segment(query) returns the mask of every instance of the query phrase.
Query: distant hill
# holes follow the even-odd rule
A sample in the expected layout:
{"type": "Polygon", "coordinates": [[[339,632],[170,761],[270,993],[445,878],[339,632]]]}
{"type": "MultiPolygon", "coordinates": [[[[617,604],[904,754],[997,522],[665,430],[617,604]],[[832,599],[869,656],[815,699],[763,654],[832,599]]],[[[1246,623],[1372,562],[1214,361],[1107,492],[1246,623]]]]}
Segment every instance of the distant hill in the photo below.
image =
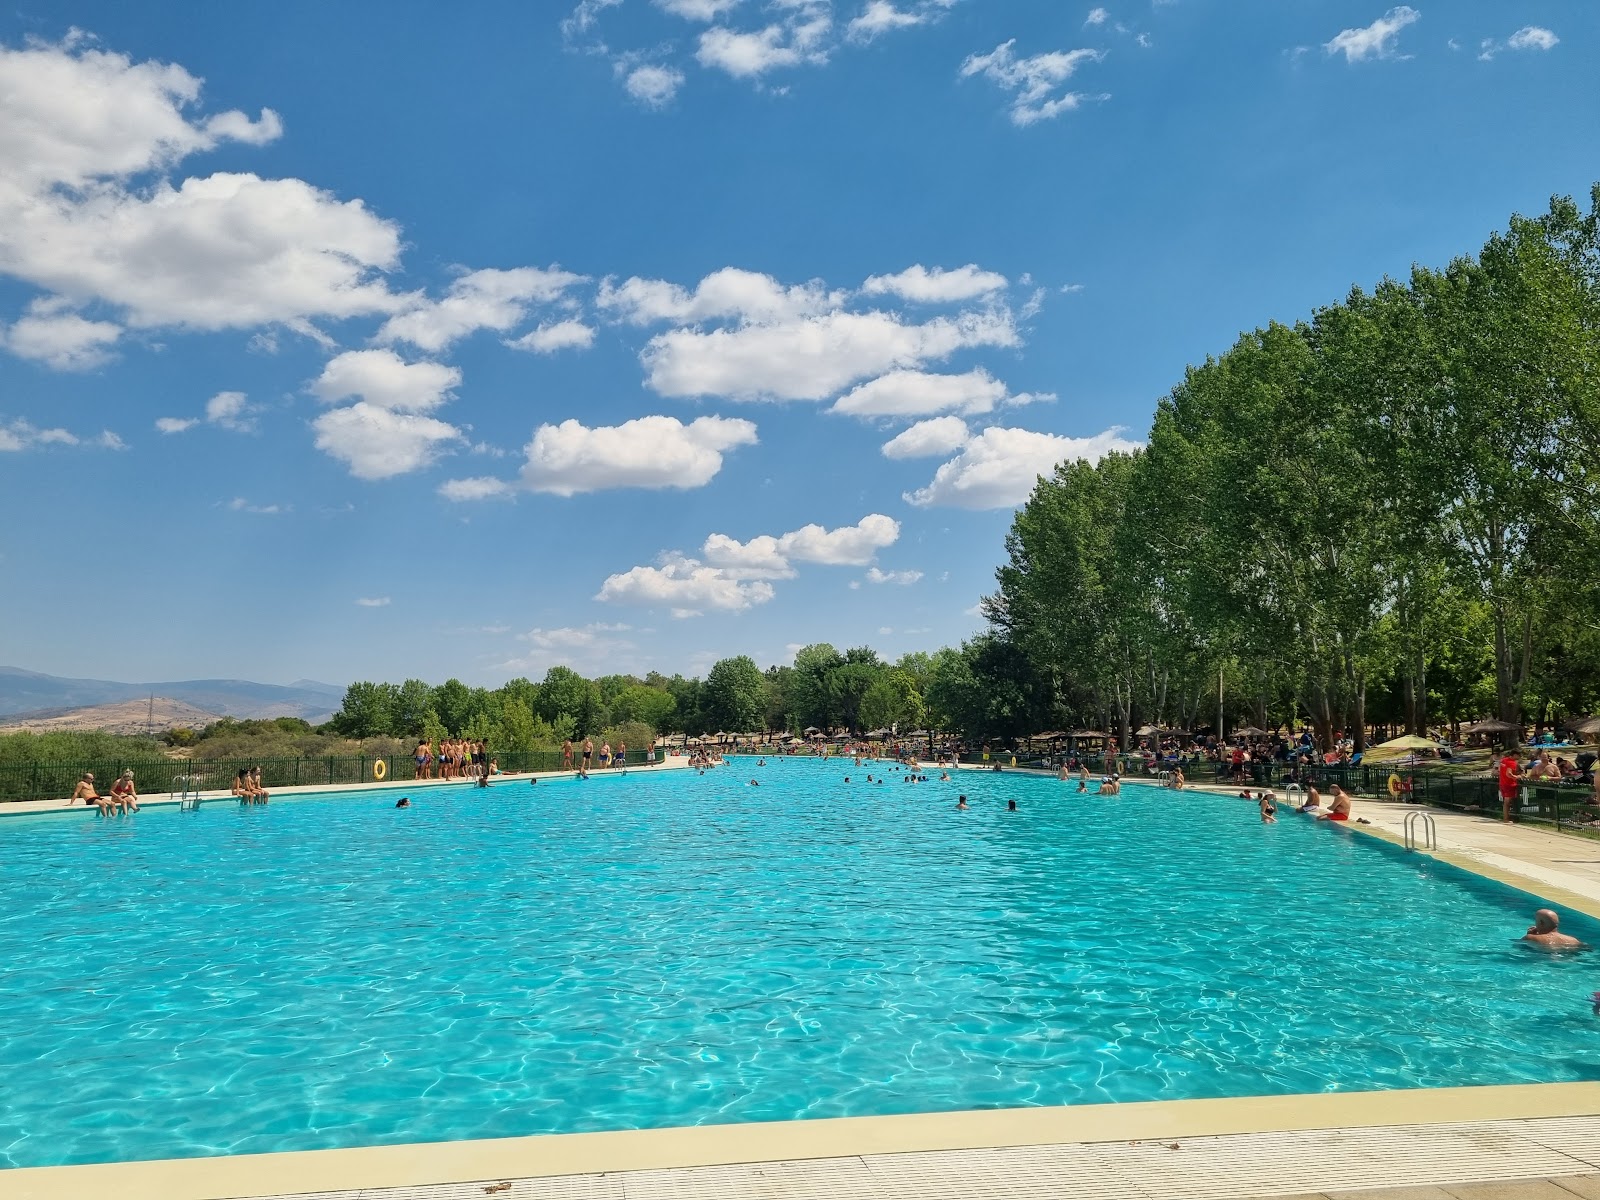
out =
{"type": "Polygon", "coordinates": [[[38,714],[49,709],[62,716],[67,711],[157,697],[191,706],[206,715],[214,714],[242,718],[300,717],[318,724],[339,708],[345,688],[304,679],[287,686],[236,680],[199,680],[134,683],[56,677],[12,667],[0,667],[0,719],[11,714],[38,714]]]}
{"type": "Polygon", "coordinates": [[[138,735],[150,732],[158,735],[175,726],[199,729],[217,720],[219,715],[176,700],[157,696],[152,700],[148,698],[79,708],[44,710],[0,717],[0,733],[26,731],[34,733],[96,731],[125,735],[138,735]]]}

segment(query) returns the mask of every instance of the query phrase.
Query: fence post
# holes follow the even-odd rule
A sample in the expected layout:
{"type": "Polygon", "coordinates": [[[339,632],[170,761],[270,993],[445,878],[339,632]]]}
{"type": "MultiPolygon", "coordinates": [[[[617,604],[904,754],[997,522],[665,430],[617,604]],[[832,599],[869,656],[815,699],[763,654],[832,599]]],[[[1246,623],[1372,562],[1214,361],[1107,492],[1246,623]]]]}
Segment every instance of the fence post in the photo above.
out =
{"type": "Polygon", "coordinates": [[[331,786],[334,781],[334,758],[331,754],[328,758],[328,785],[331,786]]]}
{"type": "Polygon", "coordinates": [[[360,760],[360,769],[358,775],[358,782],[365,783],[367,776],[367,759],[363,753],[360,760]]]}

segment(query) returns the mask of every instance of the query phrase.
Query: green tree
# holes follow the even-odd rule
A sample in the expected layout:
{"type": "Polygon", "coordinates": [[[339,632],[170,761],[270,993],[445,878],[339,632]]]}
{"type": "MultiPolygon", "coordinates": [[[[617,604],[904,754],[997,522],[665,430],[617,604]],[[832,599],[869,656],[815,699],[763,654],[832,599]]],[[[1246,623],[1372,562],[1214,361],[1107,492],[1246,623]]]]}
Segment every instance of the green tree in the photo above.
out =
{"type": "Polygon", "coordinates": [[[804,727],[831,728],[841,723],[841,711],[833,677],[836,671],[845,664],[845,658],[831,644],[819,643],[804,647],[795,654],[791,693],[795,717],[804,727]]]}
{"type": "Polygon", "coordinates": [[[472,691],[458,679],[452,678],[434,689],[433,707],[440,719],[453,735],[462,736],[471,714],[472,691]]]}
{"type": "Polygon", "coordinates": [[[399,736],[420,736],[423,729],[425,716],[434,706],[434,688],[419,679],[408,679],[396,690],[393,708],[390,718],[391,726],[389,732],[399,736]]]}
{"type": "Polygon", "coordinates": [[[394,685],[363,681],[350,684],[339,709],[329,723],[341,736],[362,739],[388,735],[393,727],[393,717],[397,690],[394,685]]]}
{"type": "Polygon", "coordinates": [[[546,673],[539,687],[537,714],[552,724],[563,714],[577,719],[590,693],[590,685],[576,672],[566,666],[552,666],[546,673]]]}
{"type": "Polygon", "coordinates": [[[759,669],[750,656],[740,656],[719,660],[707,675],[701,700],[706,720],[720,731],[739,733],[762,728],[766,714],[766,683],[759,669]]]}
{"type": "Polygon", "coordinates": [[[610,705],[611,719],[618,724],[634,722],[642,724],[653,730],[660,731],[668,729],[676,712],[677,703],[669,691],[636,683],[619,693],[610,705]]]}

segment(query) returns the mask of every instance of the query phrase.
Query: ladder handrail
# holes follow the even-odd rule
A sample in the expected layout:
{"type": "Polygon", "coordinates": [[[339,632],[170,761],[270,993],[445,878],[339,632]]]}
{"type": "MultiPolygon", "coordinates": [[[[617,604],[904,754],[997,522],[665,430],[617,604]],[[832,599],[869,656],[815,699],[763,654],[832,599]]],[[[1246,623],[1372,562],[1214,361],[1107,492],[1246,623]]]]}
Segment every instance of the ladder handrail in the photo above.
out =
{"type": "Polygon", "coordinates": [[[1436,824],[1431,814],[1421,810],[1415,810],[1406,814],[1404,825],[1405,846],[1408,851],[1415,851],[1419,849],[1438,850],[1438,845],[1436,824]]]}

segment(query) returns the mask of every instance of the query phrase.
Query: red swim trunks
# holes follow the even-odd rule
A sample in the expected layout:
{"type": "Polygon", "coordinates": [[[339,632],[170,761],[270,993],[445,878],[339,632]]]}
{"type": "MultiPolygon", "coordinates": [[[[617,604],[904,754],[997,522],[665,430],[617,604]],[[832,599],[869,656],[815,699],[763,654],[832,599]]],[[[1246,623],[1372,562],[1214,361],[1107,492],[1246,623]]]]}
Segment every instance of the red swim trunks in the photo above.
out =
{"type": "Polygon", "coordinates": [[[1336,813],[1330,813],[1327,819],[1331,821],[1348,821],[1349,817],[1348,813],[1334,812],[1336,813]]]}

